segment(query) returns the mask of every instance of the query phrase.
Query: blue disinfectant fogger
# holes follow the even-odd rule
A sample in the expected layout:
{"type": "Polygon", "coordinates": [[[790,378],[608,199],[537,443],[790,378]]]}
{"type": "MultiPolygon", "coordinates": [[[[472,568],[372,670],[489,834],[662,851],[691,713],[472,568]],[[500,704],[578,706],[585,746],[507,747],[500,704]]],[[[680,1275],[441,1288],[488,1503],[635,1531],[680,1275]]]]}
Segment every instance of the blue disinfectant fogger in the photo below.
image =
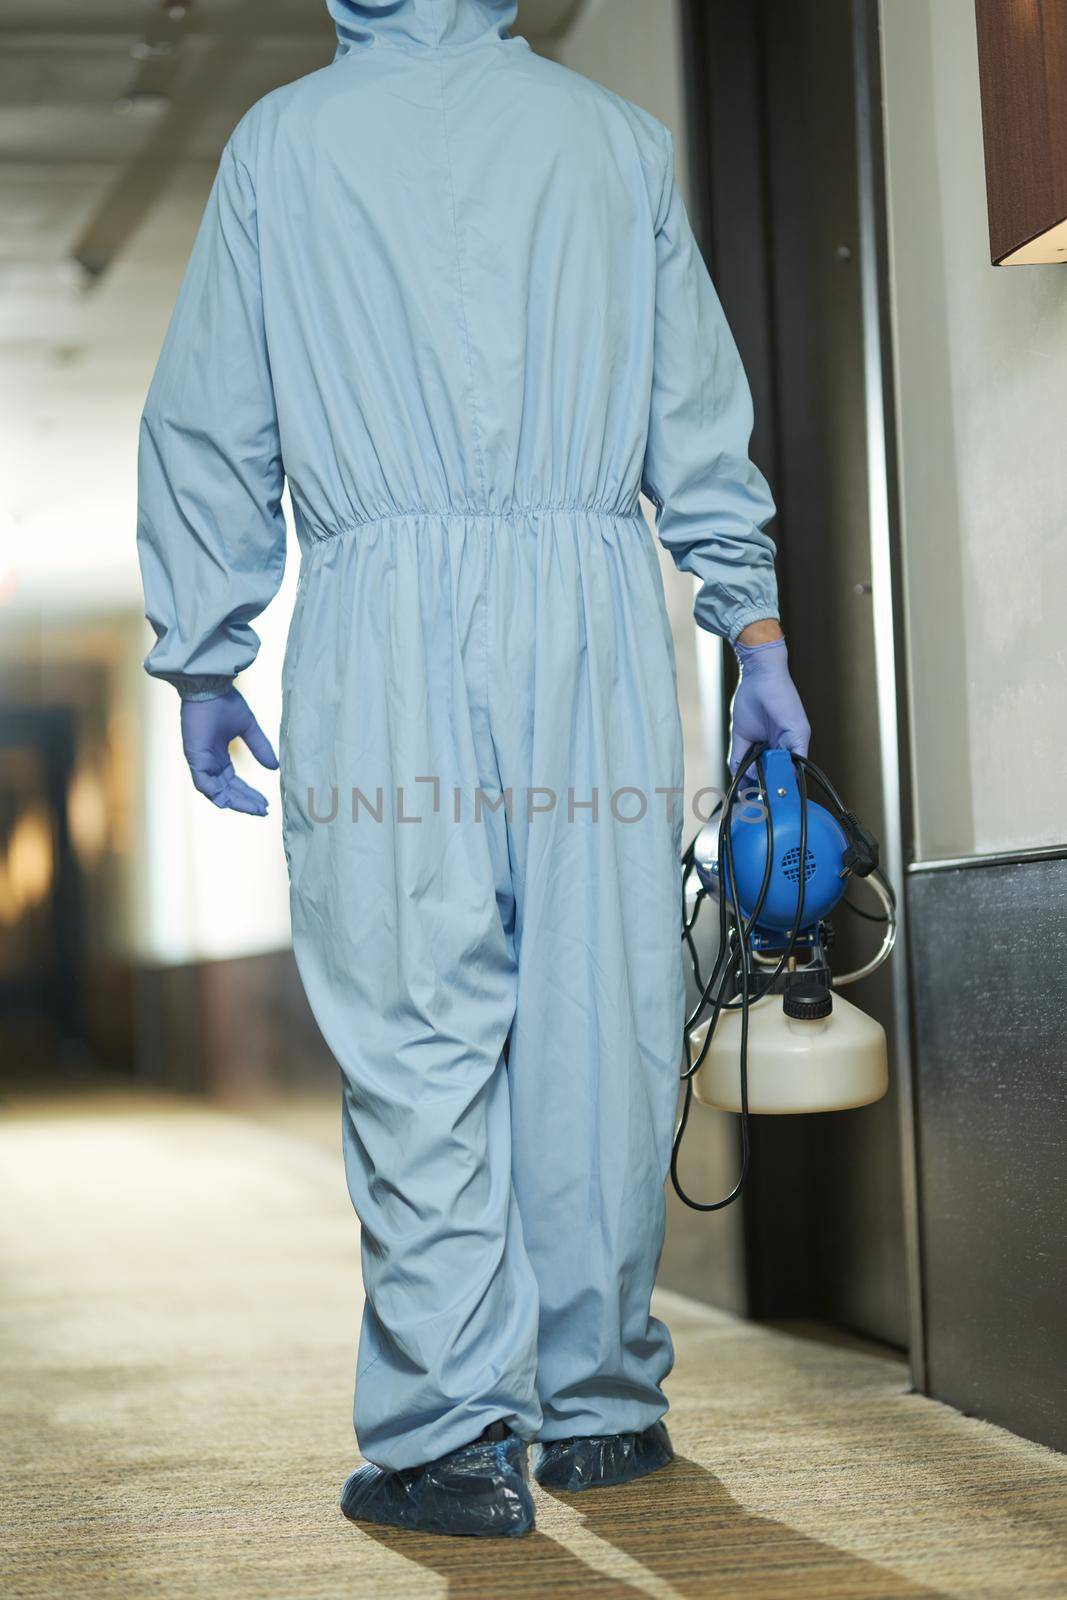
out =
{"type": "Polygon", "coordinates": [[[672,1180],[682,1200],[697,1210],[719,1210],[740,1195],[749,1169],[749,1113],[781,1114],[846,1109],[871,1103],[885,1094],[888,1084],[887,1038],[880,1024],[840,996],[839,989],[872,973],[889,955],[897,934],[894,892],[879,867],[879,845],[812,761],[783,750],[754,746],[747,752],[722,803],[683,857],[683,938],[691,960],[699,999],[685,1026],[684,1096],[672,1160],[672,1180]],[[695,1096],[703,1104],[742,1115],[742,1169],[736,1187],[720,1201],[700,1203],[685,1193],[678,1175],[678,1155],[695,1096]],[[884,928],[881,949],[863,967],[835,978],[827,958],[834,939],[830,915],[841,905],[884,928]],[[713,971],[704,981],[693,932],[703,903],[709,897],[719,904],[719,937],[713,971]],[[845,895],[853,876],[865,879],[879,898],[880,911],[865,911],[845,895]],[[807,797],[810,778],[832,809],[807,797]]]}

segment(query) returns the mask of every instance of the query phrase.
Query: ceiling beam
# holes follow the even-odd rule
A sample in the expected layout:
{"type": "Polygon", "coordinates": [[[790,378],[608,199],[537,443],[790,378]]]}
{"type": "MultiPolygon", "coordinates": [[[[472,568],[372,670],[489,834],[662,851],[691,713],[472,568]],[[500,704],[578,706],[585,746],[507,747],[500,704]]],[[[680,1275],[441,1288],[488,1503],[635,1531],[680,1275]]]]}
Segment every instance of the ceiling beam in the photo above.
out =
{"type": "Polygon", "coordinates": [[[206,117],[215,111],[226,82],[246,58],[247,47],[232,38],[210,45],[182,92],[175,92],[172,104],[154,131],[119,174],[74,247],[71,255],[93,282],[99,280],[154,207],[165,184],[184,157],[190,141],[206,117]]]}
{"type": "Polygon", "coordinates": [[[247,47],[276,39],[300,38],[312,43],[332,36],[335,28],[326,11],[304,5],[285,11],[264,2],[251,25],[247,16],[242,22],[238,11],[208,16],[190,9],[177,25],[146,12],[143,18],[124,28],[113,19],[82,15],[28,20],[6,19],[0,9],[0,41],[4,49],[53,50],[61,45],[85,43],[124,50],[149,36],[162,36],[173,31],[183,37],[201,39],[240,38],[247,47]]]}
{"type": "MultiPolygon", "coordinates": [[[[111,28],[76,27],[66,26],[44,34],[38,27],[31,30],[7,29],[0,20],[0,51],[7,55],[55,57],[60,54],[91,51],[95,54],[130,54],[133,46],[143,39],[143,30],[118,33],[111,28]]],[[[235,29],[218,26],[188,30],[188,37],[204,41],[239,38],[246,52],[253,46],[257,50],[297,44],[307,47],[322,45],[327,48],[335,35],[330,27],[301,28],[295,25],[257,30],[253,40],[235,29]]]]}

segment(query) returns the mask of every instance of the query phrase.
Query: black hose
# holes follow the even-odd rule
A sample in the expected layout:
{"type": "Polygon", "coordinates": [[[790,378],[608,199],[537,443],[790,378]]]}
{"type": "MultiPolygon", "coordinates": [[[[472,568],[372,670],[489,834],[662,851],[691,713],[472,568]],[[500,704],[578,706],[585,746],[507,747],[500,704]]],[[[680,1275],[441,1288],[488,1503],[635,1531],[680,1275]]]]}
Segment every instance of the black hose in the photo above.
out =
{"type": "MultiPolygon", "coordinates": [[[[761,792],[766,792],[762,757],[766,746],[750,746],[732,779],[723,803],[718,839],[720,944],[714,969],[684,1030],[687,1066],[681,1075],[686,1088],[672,1146],[670,1174],[675,1192],[688,1208],[702,1212],[718,1211],[733,1203],[742,1194],[748,1178],[751,1152],[747,1061],[750,996],[749,941],[768,891],[774,863],[773,818],[767,806],[767,844],[763,879],[755,907],[746,922],[737,897],[730,818],[742,778],[755,759],[761,792]],[[739,1055],[741,1142],[740,1177],[729,1193],[715,1202],[699,1202],[685,1191],[678,1172],[680,1152],[692,1108],[694,1075],[703,1064],[722,1010],[738,1008],[724,998],[733,966],[728,960],[735,933],[741,980],[741,1031],[739,1055]],[[690,1036],[701,1017],[714,988],[715,999],[703,1046],[695,1062],[691,1057],[690,1036]]],[[[807,790],[804,758],[794,757],[801,813],[797,906],[786,947],[772,975],[756,993],[756,1002],[768,995],[789,961],[803,926],[807,832],[807,790]]],[[[695,951],[692,932],[699,906],[699,898],[692,919],[685,921],[683,892],[683,933],[692,955],[695,951]]],[[[695,854],[695,839],[683,856],[683,888],[695,854]]]]}

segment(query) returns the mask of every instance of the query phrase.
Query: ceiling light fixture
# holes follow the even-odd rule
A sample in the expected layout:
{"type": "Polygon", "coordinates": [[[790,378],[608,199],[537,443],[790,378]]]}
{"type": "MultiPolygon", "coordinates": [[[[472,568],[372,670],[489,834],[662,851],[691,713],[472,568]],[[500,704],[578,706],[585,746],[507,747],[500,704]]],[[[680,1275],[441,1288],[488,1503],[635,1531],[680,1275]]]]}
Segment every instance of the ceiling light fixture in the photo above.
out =
{"type": "Polygon", "coordinates": [[[149,61],[172,58],[176,53],[177,47],[174,41],[169,39],[139,41],[131,46],[130,53],[133,58],[138,61],[149,61]]]}
{"type": "Polygon", "coordinates": [[[171,104],[171,97],[161,92],[141,89],[134,89],[115,100],[113,109],[117,115],[158,115],[169,108],[171,104]]]}

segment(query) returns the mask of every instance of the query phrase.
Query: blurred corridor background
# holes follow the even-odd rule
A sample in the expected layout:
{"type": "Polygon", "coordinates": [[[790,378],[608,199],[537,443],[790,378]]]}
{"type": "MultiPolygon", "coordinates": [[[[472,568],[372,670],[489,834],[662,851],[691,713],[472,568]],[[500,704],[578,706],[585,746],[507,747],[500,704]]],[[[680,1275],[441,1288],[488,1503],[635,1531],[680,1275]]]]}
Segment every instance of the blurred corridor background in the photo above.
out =
{"type": "MultiPolygon", "coordinates": [[[[1010,1515],[986,1549],[967,1520],[966,1497],[1010,1477],[1036,1530],[1023,1586],[1010,1590],[1012,1566],[949,1565],[943,1587],[878,1544],[877,1513],[844,1567],[820,1566],[812,1594],[1063,1594],[1064,1478],[1037,1445],[1066,1449],[1067,1170],[1062,929],[1067,907],[1064,705],[1067,274],[1061,266],[990,266],[975,4],[968,0],[520,0],[520,29],[535,47],[640,103],[675,130],[682,184],[757,402],[754,454],[776,491],[786,634],[816,735],[812,753],[881,838],[908,917],[907,946],[856,997],[890,1030],[894,1091],[880,1106],[830,1117],[762,1120],[754,1132],[754,1183],[743,1204],[715,1221],[672,1208],[662,1283],[693,1319],[681,1369],[694,1406],[710,1351],[743,1387],[750,1348],[784,1430],[834,1406],[834,1348],[850,1348],[857,1392],[908,1401],[908,1387],[1022,1436],[948,1434],[925,1456],[923,1412],[906,1448],[887,1421],[884,1454],[901,1540],[910,1474],[925,1460],[930,1491],[960,1493],[960,1520],[927,1532],[947,1550],[1011,1550],[1010,1515]],[[778,1356],[809,1382],[807,1411],[779,1381],[778,1356]],[[737,1344],[736,1315],[763,1321],[758,1348],[737,1344]],[[803,1353],[813,1327],[837,1344],[803,1353]]],[[[116,1270],[93,1173],[125,1161],[127,1203],[151,1185],[144,1151],[168,1174],[157,1226],[182,1231],[180,1131],[209,1153],[201,1180],[227,1195],[218,1108],[265,1138],[295,1140],[310,1161],[338,1147],[336,1069],[310,1018],[293,963],[275,776],[266,822],[216,811],[192,790],[180,747],[176,696],[140,669],[148,645],[134,543],[138,414],[223,144],[244,111],[268,90],[330,61],[335,30],[320,0],[6,0],[0,10],[0,1070],[14,1199],[56,1248],[81,1193],[102,1278],[116,1270]],[[58,1158],[69,1178],[60,1219],[32,1173],[58,1158]]],[[[717,642],[694,632],[690,582],[663,564],[678,663],[690,793],[722,780],[727,674],[717,642]]],[[[280,669],[297,570],[295,539],[285,585],[259,626],[264,648],[242,685],[273,738],[280,718],[280,669]]],[[[738,1159],[733,1122],[705,1112],[690,1137],[684,1171],[690,1187],[719,1194],[738,1159]]],[[[640,1583],[625,1562],[606,1565],[603,1593],[726,1594],[668,1564],[640,1583]]],[[[309,1231],[328,1210],[334,1260],[356,1251],[337,1158],[333,1200],[308,1200],[309,1231]]],[[[591,1592],[580,1539],[550,1592],[591,1592]]],[[[830,1547],[835,1534],[784,1495],[775,1513],[830,1547]]],[[[477,1577],[457,1568],[426,1593],[482,1594],[477,1577]]],[[[748,1437],[711,1407],[692,1437],[748,1437]]],[[[827,1469],[848,1475],[863,1441],[851,1433],[827,1469]]],[[[73,1260],[48,1293],[89,1292],[73,1260]]],[[[408,1594],[383,1553],[379,1593],[408,1594]]],[[[330,1315],[357,1321],[343,1280],[330,1315]]],[[[315,1594],[287,1569],[274,1592],[315,1594]]],[[[867,947],[856,926],[839,930],[845,953],[867,947]]],[[[1007,25],[1041,11],[1002,0],[1007,25]]],[[[346,1392],[319,1400],[345,1425],[346,1392]]],[[[211,1256],[210,1216],[189,1234],[211,1256]]],[[[734,1489],[751,1509],[759,1474],[734,1489]]],[[[712,1514],[694,1479],[688,1506],[712,1514]]],[[[121,1234],[135,1260],[146,1238],[121,1234]]]]}
{"type": "MultiPolygon", "coordinates": [[[[0,373],[6,494],[0,522],[0,975],[5,1062],[18,1062],[31,1080],[48,1070],[110,1070],[224,1094],[301,1081],[322,1065],[288,958],[288,898],[277,811],[258,828],[213,813],[191,789],[181,755],[174,698],[147,682],[139,666],[148,645],[134,546],[136,445],[139,413],[223,143],[246,109],[271,88],[332,59],[334,26],[318,0],[201,0],[188,4],[14,0],[0,16],[0,211],[0,373]]],[[[594,7],[580,20],[575,0],[528,0],[522,22],[535,45],[602,75],[682,129],[680,44],[670,5],[594,7]]],[[[279,675],[298,562],[294,541],[285,587],[263,623],[264,646],[247,688],[266,727],[276,734],[280,713],[279,675]]],[[[693,641],[685,638],[689,698],[697,706],[693,641]]],[[[683,587],[678,620],[690,612],[683,587]]]]}

